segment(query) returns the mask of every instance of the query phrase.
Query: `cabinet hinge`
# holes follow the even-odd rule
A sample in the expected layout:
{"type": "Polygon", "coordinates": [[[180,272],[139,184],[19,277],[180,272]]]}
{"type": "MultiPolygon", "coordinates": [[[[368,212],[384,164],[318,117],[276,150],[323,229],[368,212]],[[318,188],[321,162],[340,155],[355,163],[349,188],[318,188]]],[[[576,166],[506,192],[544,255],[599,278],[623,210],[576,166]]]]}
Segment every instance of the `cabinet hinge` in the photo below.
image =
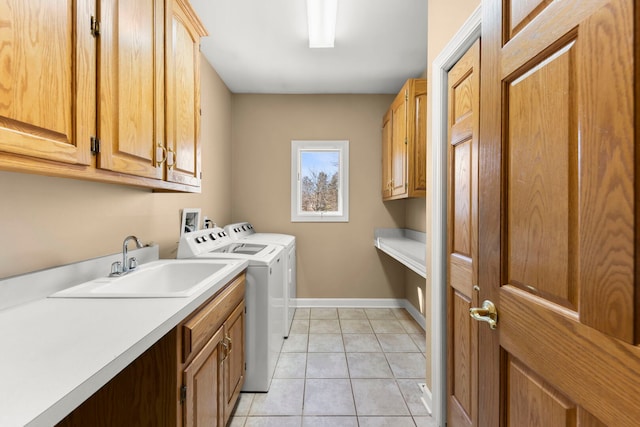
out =
{"type": "Polygon", "coordinates": [[[99,153],[100,153],[100,141],[97,137],[93,136],[90,139],[90,147],[91,153],[95,155],[99,153]]]}
{"type": "Polygon", "coordinates": [[[405,136],[405,141],[404,142],[406,146],[408,144],[408,140],[405,136]]]}
{"type": "Polygon", "coordinates": [[[244,365],[244,369],[246,372],[247,368],[247,365],[245,361],[244,365]]]}
{"type": "Polygon", "coordinates": [[[187,388],[184,384],[180,389],[180,403],[182,403],[186,401],[187,393],[187,388]]]}
{"type": "Polygon", "coordinates": [[[90,30],[93,37],[98,37],[100,34],[100,24],[98,20],[93,16],[91,16],[90,25],[90,30]]]}
{"type": "Polygon", "coordinates": [[[408,90],[405,90],[405,101],[408,101],[408,90]]]}

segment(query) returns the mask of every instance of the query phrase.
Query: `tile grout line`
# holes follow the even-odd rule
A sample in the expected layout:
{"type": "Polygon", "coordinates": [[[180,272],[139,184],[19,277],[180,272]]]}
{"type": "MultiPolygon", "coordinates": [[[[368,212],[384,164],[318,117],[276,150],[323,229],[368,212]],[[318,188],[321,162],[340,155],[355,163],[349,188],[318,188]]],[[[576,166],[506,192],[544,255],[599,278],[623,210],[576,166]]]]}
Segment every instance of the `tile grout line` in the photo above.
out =
{"type": "MultiPolygon", "coordinates": [[[[415,351],[402,351],[398,353],[416,353],[424,355],[424,353],[412,335],[416,331],[410,330],[400,320],[407,320],[406,317],[399,317],[395,311],[391,311],[393,318],[376,318],[373,313],[367,313],[363,308],[364,319],[344,319],[340,315],[340,311],[336,307],[335,312],[336,317],[323,317],[316,319],[312,319],[311,308],[307,317],[294,317],[295,320],[306,320],[307,327],[304,334],[296,333],[296,335],[305,335],[306,341],[304,346],[305,362],[303,384],[302,409],[300,416],[300,425],[304,424],[305,414],[304,410],[308,376],[309,358],[309,353],[340,353],[344,358],[347,377],[351,391],[355,415],[353,415],[356,425],[360,426],[360,417],[400,417],[412,419],[413,425],[417,425],[416,417],[422,416],[418,414],[414,415],[400,385],[399,380],[405,378],[397,378],[389,360],[389,354],[394,352],[385,350],[380,339],[380,335],[388,334],[393,335],[406,335],[415,347],[415,351]],[[393,383],[397,389],[408,415],[372,415],[360,414],[357,407],[352,375],[352,369],[349,363],[346,336],[352,334],[343,332],[343,320],[367,320],[370,332],[365,333],[353,332],[354,335],[373,335],[379,350],[365,353],[382,353],[387,367],[391,374],[391,378],[378,378],[383,380],[393,379],[393,383]],[[311,320],[337,320],[340,334],[341,351],[333,351],[330,343],[323,351],[310,352],[312,335],[338,335],[333,332],[311,332],[311,320]],[[376,332],[370,320],[396,320],[404,331],[376,332]]],[[[255,403],[255,393],[252,398],[242,426],[246,426],[250,417],[276,417],[279,415],[251,415],[251,410],[255,403]]],[[[338,415],[328,415],[312,414],[308,417],[321,417],[325,416],[338,417],[338,415]]],[[[286,353],[300,353],[296,347],[292,346],[295,351],[289,351],[286,353]]],[[[278,356],[278,365],[282,358],[284,351],[278,356]]],[[[361,351],[351,351],[351,353],[364,353],[361,351]]],[[[290,380],[297,378],[295,372],[290,380]]],[[[318,350],[322,350],[322,344],[319,344],[318,350]]],[[[377,379],[364,377],[359,379],[377,379]]],[[[280,415],[286,418],[290,415],[280,415]]],[[[405,380],[414,380],[412,377],[405,380]]],[[[287,379],[286,376],[280,379],[287,379]]]]}

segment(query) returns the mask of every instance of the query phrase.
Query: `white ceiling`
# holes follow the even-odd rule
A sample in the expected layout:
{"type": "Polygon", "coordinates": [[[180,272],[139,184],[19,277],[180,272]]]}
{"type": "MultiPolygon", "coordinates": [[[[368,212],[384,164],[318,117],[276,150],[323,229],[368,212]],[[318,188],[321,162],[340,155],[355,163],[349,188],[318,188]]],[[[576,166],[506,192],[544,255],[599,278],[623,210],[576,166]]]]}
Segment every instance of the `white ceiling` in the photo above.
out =
{"type": "Polygon", "coordinates": [[[306,16],[306,0],[190,0],[210,35],[202,39],[202,52],[232,92],[239,93],[396,93],[407,78],[419,77],[427,67],[427,0],[339,0],[335,49],[309,49],[306,16]]]}

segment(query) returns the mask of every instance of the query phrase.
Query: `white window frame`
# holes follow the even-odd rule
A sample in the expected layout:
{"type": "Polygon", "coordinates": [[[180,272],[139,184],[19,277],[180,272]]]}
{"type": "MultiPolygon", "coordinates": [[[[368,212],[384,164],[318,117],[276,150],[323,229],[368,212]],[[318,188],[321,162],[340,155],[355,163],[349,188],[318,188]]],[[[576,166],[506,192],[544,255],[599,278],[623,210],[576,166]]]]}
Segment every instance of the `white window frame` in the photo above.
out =
{"type": "Polygon", "coordinates": [[[349,222],[349,140],[292,140],[291,148],[291,222],[349,222]],[[337,212],[306,212],[301,210],[301,154],[305,151],[338,151],[340,160],[339,169],[340,185],[338,191],[338,205],[339,207],[337,212]]]}

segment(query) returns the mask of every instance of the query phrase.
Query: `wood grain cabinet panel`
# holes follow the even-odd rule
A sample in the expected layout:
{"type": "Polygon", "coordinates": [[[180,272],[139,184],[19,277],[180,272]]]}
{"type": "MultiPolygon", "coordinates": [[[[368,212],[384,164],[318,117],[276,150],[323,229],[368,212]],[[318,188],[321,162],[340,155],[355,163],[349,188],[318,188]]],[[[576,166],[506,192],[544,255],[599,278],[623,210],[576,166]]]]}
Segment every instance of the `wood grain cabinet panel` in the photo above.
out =
{"type": "Polygon", "coordinates": [[[159,179],[163,177],[162,168],[157,165],[155,159],[155,146],[163,145],[164,137],[164,21],[164,2],[160,0],[142,0],[136,1],[106,0],[101,3],[99,44],[100,48],[99,64],[98,115],[98,133],[102,144],[96,165],[100,168],[133,175],[159,179]]]}
{"type": "Polygon", "coordinates": [[[183,371],[184,397],[184,427],[199,427],[224,426],[222,419],[224,415],[222,402],[223,392],[223,387],[221,363],[222,357],[222,344],[224,340],[224,331],[221,327],[207,343],[203,349],[183,371]]]}
{"type": "Polygon", "coordinates": [[[383,169],[382,196],[383,200],[389,200],[419,197],[425,197],[426,191],[426,79],[409,79],[395,98],[383,119],[383,146],[382,161],[383,169]]]}
{"type": "Polygon", "coordinates": [[[243,300],[234,310],[225,322],[224,327],[227,354],[225,359],[223,359],[223,391],[224,423],[226,424],[229,420],[234,407],[238,399],[242,387],[244,383],[245,373],[245,349],[244,345],[245,339],[245,305],[243,300]]]}
{"type": "Polygon", "coordinates": [[[166,89],[167,93],[166,102],[166,156],[166,180],[194,186],[200,186],[201,180],[200,119],[200,38],[208,34],[187,0],[175,0],[167,21],[166,42],[166,89]]]}
{"type": "MultiPolygon", "coordinates": [[[[20,0],[0,0],[0,152],[70,164],[87,165],[91,162],[90,139],[95,133],[95,64],[96,46],[89,27],[90,17],[94,12],[93,5],[85,1],[63,0],[52,2],[40,2],[20,0]]],[[[9,165],[11,161],[5,160],[0,166],[9,165]]]]}
{"type": "Polygon", "coordinates": [[[392,124],[391,117],[392,113],[390,109],[385,115],[383,119],[382,136],[382,198],[385,199],[391,197],[392,191],[391,187],[392,185],[392,154],[393,150],[392,141],[392,124]]]}

